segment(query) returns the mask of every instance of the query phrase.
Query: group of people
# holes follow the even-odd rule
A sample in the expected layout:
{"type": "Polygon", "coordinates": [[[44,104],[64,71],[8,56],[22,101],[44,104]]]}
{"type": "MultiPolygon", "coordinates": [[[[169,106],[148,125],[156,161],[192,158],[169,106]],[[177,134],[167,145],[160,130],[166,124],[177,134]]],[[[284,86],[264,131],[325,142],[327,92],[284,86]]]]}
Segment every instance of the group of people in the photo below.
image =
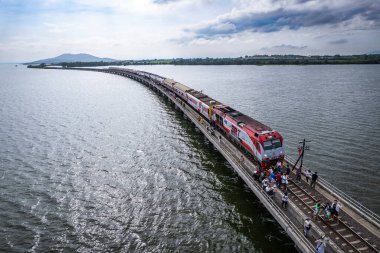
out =
{"type": "MultiPolygon", "coordinates": [[[[271,184],[275,184],[277,188],[281,189],[283,187],[284,191],[286,191],[289,180],[290,171],[291,171],[288,165],[283,168],[281,162],[278,162],[274,168],[272,167],[263,171],[259,168],[254,172],[253,176],[255,180],[262,182],[266,179],[271,184]]],[[[310,187],[315,188],[318,177],[318,173],[316,172],[313,173],[309,170],[305,170],[304,173],[306,182],[309,183],[310,179],[310,187]]],[[[296,172],[296,176],[295,181],[297,182],[301,182],[301,178],[302,172],[299,167],[296,172]]]]}
{"type": "MultiPolygon", "coordinates": [[[[272,198],[273,198],[277,189],[283,189],[282,202],[282,208],[287,211],[289,198],[287,191],[287,187],[289,180],[290,170],[289,165],[283,168],[281,162],[278,162],[274,168],[270,168],[266,170],[262,171],[258,168],[253,175],[254,179],[261,182],[263,188],[266,193],[272,198]]],[[[339,213],[342,207],[342,205],[335,200],[332,204],[330,203],[321,204],[320,200],[317,200],[314,207],[313,218],[316,221],[321,213],[324,221],[329,221],[331,217],[332,219],[338,222],[339,220],[339,213]]],[[[312,173],[310,170],[305,170],[304,173],[306,182],[309,183],[310,179],[310,187],[314,189],[318,178],[317,172],[312,173]]],[[[301,170],[297,169],[296,177],[296,181],[300,181],[301,174],[301,170]]]]}
{"type": "Polygon", "coordinates": [[[285,168],[282,168],[282,163],[278,162],[276,166],[274,168],[272,167],[263,171],[259,168],[254,172],[253,177],[258,181],[262,182],[265,180],[271,184],[276,185],[277,188],[281,188],[282,185],[286,190],[286,188],[288,183],[290,171],[290,169],[287,165],[285,168]]]}
{"type": "MultiPolygon", "coordinates": [[[[318,173],[316,172],[312,173],[311,170],[307,169],[304,172],[306,183],[309,183],[309,179],[310,181],[310,187],[314,189],[318,178],[318,173]]],[[[300,168],[298,168],[296,172],[296,180],[297,182],[301,182],[301,178],[302,172],[300,168]]]]}
{"type": "Polygon", "coordinates": [[[255,171],[253,175],[254,179],[260,182],[261,182],[263,188],[268,195],[273,198],[275,193],[276,189],[280,189],[283,188],[285,192],[286,191],[288,183],[290,171],[289,167],[282,168],[282,163],[281,162],[277,163],[275,168],[270,168],[266,170],[263,171],[259,168],[255,171]]]}
{"type": "Polygon", "coordinates": [[[321,206],[320,201],[321,200],[317,200],[315,204],[313,215],[314,220],[317,220],[320,213],[321,215],[322,213],[322,218],[324,221],[328,221],[332,218],[333,221],[339,222],[339,214],[342,208],[342,205],[336,200],[334,200],[334,202],[332,204],[328,202],[321,206]]]}
{"type": "MultiPolygon", "coordinates": [[[[278,162],[275,167],[262,171],[259,167],[253,174],[254,179],[261,182],[263,188],[268,195],[273,199],[276,189],[283,189],[284,191],[282,197],[282,207],[287,211],[289,198],[287,191],[287,187],[291,169],[287,166],[282,168],[282,163],[278,162]]],[[[330,221],[331,218],[337,222],[339,221],[339,214],[343,206],[336,200],[332,203],[328,202],[322,205],[320,200],[318,199],[314,205],[313,219],[316,221],[321,213],[323,221],[330,221]]],[[[310,184],[310,188],[315,188],[318,177],[318,172],[313,173],[309,170],[305,170],[304,172],[306,183],[310,184]]],[[[320,239],[316,240],[316,251],[320,253],[324,253],[327,244],[330,238],[326,236],[322,236],[320,239]]],[[[304,220],[303,228],[304,236],[307,237],[309,232],[312,227],[312,219],[308,217],[304,220]]],[[[301,169],[297,169],[295,181],[300,182],[302,173],[301,169]]]]}

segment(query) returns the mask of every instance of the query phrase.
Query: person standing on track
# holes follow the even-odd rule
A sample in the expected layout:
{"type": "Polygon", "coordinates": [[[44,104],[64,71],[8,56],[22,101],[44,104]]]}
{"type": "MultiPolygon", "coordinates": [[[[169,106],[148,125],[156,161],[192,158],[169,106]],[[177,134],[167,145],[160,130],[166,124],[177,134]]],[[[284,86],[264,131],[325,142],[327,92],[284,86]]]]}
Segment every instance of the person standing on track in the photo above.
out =
{"type": "Polygon", "coordinates": [[[285,174],[289,176],[290,174],[290,170],[289,166],[286,166],[285,170],[285,174]]]}
{"type": "Polygon", "coordinates": [[[284,210],[287,210],[289,196],[288,198],[288,195],[286,191],[282,197],[282,208],[284,208],[284,210]]]}
{"type": "Polygon", "coordinates": [[[310,218],[308,217],[307,217],[304,222],[304,235],[306,238],[312,226],[311,222],[312,224],[312,222],[310,218]]]}
{"type": "Polygon", "coordinates": [[[316,201],[313,214],[313,219],[316,220],[318,219],[318,215],[320,210],[320,200],[316,200],[316,201]]]}
{"type": "Polygon", "coordinates": [[[305,172],[305,178],[307,183],[309,183],[309,179],[310,179],[312,175],[311,170],[307,169],[305,172]]]}
{"type": "Polygon", "coordinates": [[[298,170],[297,168],[296,175],[296,179],[294,179],[298,182],[301,182],[301,168],[299,168],[298,170]]]}
{"type": "Polygon", "coordinates": [[[315,241],[316,243],[316,252],[319,253],[325,253],[325,249],[327,244],[329,241],[329,237],[325,235],[324,234],[321,238],[315,241]]]}
{"type": "Polygon", "coordinates": [[[338,200],[334,200],[334,202],[331,207],[331,215],[332,215],[334,220],[337,222],[339,222],[339,213],[342,207],[342,205],[341,204],[336,201],[338,200]]]}
{"type": "Polygon", "coordinates": [[[282,180],[281,183],[284,187],[284,191],[288,190],[287,189],[288,181],[288,175],[287,174],[283,174],[282,176],[282,180]]]}
{"type": "Polygon", "coordinates": [[[318,178],[317,172],[314,172],[312,175],[311,179],[311,183],[310,184],[311,188],[315,189],[316,182],[318,178]]]}
{"type": "Polygon", "coordinates": [[[281,172],[280,174],[279,171],[276,175],[276,184],[278,189],[280,189],[281,188],[282,178],[283,173],[281,172]]]}

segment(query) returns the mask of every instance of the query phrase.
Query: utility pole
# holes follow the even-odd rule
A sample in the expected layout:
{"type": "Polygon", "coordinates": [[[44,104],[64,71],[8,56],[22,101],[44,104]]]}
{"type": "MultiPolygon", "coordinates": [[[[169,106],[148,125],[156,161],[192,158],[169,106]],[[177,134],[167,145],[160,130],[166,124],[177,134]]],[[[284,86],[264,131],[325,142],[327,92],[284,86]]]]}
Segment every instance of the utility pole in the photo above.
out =
{"type": "Polygon", "coordinates": [[[300,168],[298,169],[302,170],[303,161],[304,153],[305,150],[309,150],[309,146],[306,146],[307,141],[308,142],[312,142],[305,139],[302,140],[304,141],[298,142],[301,144],[302,142],[302,147],[298,158],[292,169],[292,172],[296,167],[296,166],[300,160],[300,168]]]}

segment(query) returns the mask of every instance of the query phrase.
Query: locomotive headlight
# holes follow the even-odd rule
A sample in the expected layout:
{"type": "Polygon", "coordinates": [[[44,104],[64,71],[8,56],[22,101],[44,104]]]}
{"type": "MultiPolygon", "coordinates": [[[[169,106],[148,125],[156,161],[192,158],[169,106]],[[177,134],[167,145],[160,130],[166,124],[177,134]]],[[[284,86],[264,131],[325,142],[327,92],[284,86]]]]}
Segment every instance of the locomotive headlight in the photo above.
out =
{"type": "Polygon", "coordinates": [[[267,154],[264,154],[264,157],[267,158],[268,157],[267,154]]]}

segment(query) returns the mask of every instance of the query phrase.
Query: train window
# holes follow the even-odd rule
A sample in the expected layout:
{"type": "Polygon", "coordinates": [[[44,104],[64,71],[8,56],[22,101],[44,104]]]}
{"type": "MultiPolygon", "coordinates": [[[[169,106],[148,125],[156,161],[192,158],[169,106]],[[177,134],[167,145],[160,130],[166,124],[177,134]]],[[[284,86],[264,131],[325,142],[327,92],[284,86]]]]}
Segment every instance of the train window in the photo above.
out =
{"type": "Polygon", "coordinates": [[[274,139],[276,140],[272,140],[264,142],[264,150],[270,150],[276,148],[282,147],[281,141],[278,139],[274,139]]]}
{"type": "Polygon", "coordinates": [[[264,143],[264,150],[271,150],[272,148],[272,142],[271,141],[267,141],[265,142],[264,143]]]}
{"type": "Polygon", "coordinates": [[[272,140],[273,147],[276,148],[282,147],[281,141],[278,139],[274,139],[276,140],[272,140]]]}

